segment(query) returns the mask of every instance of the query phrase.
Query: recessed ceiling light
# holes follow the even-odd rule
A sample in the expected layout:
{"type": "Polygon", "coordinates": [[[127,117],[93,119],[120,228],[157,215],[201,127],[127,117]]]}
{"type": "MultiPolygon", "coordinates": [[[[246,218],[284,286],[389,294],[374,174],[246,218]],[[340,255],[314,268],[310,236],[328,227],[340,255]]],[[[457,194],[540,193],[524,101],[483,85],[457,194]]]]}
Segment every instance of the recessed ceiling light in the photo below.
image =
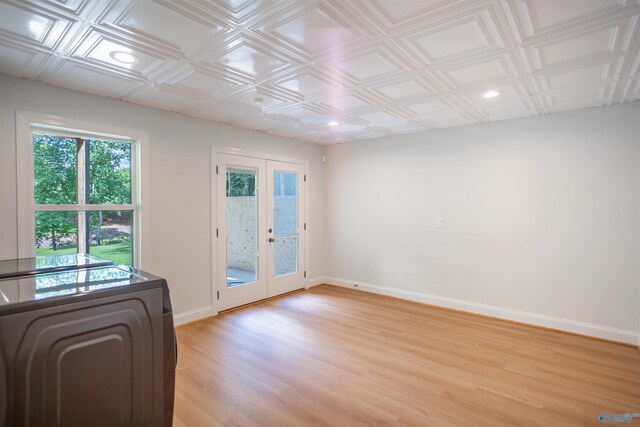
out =
{"type": "Polygon", "coordinates": [[[327,124],[332,127],[338,126],[339,124],[340,123],[334,120],[331,121],[327,123],[327,124]]]}
{"type": "Polygon", "coordinates": [[[492,90],[486,91],[483,95],[484,98],[493,98],[499,96],[501,93],[498,91],[492,90]]]}
{"type": "Polygon", "coordinates": [[[128,53],[129,52],[117,51],[112,51],[110,54],[111,57],[117,61],[123,63],[127,64],[131,64],[137,62],[138,58],[132,54],[128,53]]]}
{"type": "Polygon", "coordinates": [[[31,19],[33,20],[30,20],[28,26],[29,26],[29,30],[34,36],[38,37],[41,35],[45,28],[45,24],[40,21],[35,20],[31,19]]]}
{"type": "Polygon", "coordinates": [[[260,97],[256,97],[254,100],[254,103],[257,105],[262,105],[264,103],[264,99],[260,97]]]}

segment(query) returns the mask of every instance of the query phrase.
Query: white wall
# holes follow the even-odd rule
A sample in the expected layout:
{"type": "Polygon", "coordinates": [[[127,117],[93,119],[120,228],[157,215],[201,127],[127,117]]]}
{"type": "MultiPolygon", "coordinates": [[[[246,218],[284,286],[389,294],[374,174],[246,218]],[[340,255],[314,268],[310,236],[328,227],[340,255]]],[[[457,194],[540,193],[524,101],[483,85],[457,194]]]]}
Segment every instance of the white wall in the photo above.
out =
{"type": "Polygon", "coordinates": [[[15,110],[21,110],[144,130],[150,133],[150,195],[152,247],[145,250],[145,269],[169,279],[175,312],[198,317],[211,301],[211,269],[209,185],[209,146],[221,145],[309,160],[310,232],[309,278],[325,276],[331,281],[348,286],[354,282],[369,290],[625,341],[640,334],[640,103],[414,134],[339,145],[326,148],[215,123],[0,75],[0,260],[17,256],[16,207],[15,110]],[[445,217],[444,229],[434,227],[437,216],[445,217]],[[324,168],[320,161],[323,151],[329,159],[324,168]]]}
{"type": "Polygon", "coordinates": [[[17,258],[16,166],[15,110],[46,114],[148,131],[150,136],[150,172],[151,248],[144,248],[144,269],[168,279],[171,290],[174,311],[179,314],[202,315],[211,302],[210,151],[210,145],[226,146],[307,160],[309,164],[308,194],[310,199],[309,225],[310,247],[308,277],[313,278],[323,274],[323,182],[322,147],[176,114],[0,75],[0,259],[17,258]]]}
{"type": "Polygon", "coordinates": [[[574,111],[548,116],[426,132],[327,147],[325,220],[328,233],[326,259],[328,281],[348,286],[357,283],[362,288],[403,297],[635,343],[640,332],[640,102],[612,107],[574,111]],[[436,217],[444,217],[444,228],[436,228],[436,217]]]}

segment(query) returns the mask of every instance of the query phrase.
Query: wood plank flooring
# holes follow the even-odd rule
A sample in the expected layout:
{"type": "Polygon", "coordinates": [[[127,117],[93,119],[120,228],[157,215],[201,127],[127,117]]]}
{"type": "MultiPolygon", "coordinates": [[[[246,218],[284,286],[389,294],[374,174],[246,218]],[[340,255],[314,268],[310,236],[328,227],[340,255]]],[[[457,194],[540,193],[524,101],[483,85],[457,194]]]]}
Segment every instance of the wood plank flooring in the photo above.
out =
{"type": "Polygon", "coordinates": [[[324,285],[178,328],[179,353],[174,426],[365,426],[598,425],[599,412],[620,413],[640,413],[640,352],[634,347],[484,317],[333,286],[324,285]]]}

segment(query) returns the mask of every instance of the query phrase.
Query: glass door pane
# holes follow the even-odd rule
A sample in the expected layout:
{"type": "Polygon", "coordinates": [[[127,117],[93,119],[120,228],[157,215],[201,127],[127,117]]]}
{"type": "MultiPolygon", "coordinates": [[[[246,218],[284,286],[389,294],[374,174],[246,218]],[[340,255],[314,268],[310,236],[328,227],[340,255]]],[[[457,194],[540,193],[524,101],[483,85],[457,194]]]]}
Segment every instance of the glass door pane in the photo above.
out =
{"type": "Polygon", "coordinates": [[[257,281],[258,249],[258,216],[257,212],[258,206],[256,194],[256,180],[258,169],[249,167],[228,165],[226,169],[226,224],[227,228],[226,239],[226,265],[227,287],[232,287],[257,281]]]}
{"type": "Polygon", "coordinates": [[[298,203],[297,197],[298,174],[295,172],[274,171],[274,189],[273,187],[274,202],[274,254],[273,258],[274,275],[277,277],[292,274],[298,272],[298,213],[297,209],[298,203]]]}

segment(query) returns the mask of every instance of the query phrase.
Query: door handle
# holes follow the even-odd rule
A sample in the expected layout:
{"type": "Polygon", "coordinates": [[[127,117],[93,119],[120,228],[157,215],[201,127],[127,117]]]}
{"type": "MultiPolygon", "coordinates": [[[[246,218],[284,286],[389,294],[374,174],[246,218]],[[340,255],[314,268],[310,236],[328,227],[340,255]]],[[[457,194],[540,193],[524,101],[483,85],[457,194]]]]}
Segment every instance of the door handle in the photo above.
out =
{"type": "Polygon", "coordinates": [[[268,241],[270,243],[274,243],[275,239],[273,238],[269,238],[268,241]]]}

